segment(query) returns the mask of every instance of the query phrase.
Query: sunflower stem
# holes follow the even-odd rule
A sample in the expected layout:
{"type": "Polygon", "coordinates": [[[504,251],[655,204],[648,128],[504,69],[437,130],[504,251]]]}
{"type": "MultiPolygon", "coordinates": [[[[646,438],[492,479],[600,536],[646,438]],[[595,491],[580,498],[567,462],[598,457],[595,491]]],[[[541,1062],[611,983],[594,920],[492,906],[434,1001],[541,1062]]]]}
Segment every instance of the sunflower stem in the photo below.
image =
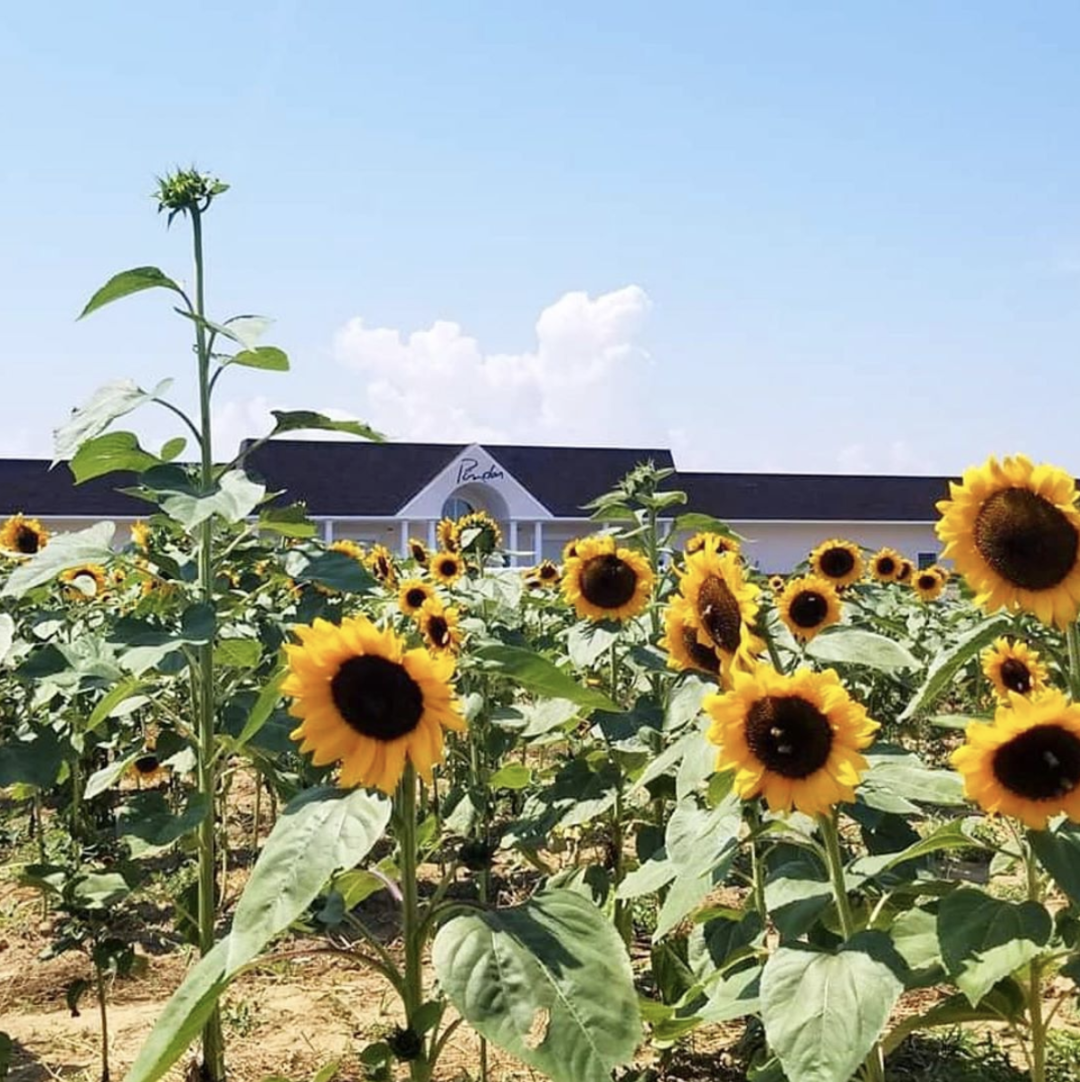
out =
{"type": "MultiPolygon", "coordinates": [[[[421,969],[423,945],[421,933],[422,927],[419,911],[417,871],[418,864],[417,841],[416,776],[412,763],[408,760],[398,788],[397,800],[398,840],[401,858],[402,902],[402,926],[405,960],[403,996],[407,1027],[411,1029],[423,998],[422,974],[421,969]]],[[[411,1082],[426,1082],[430,1071],[427,1058],[423,1053],[409,1062],[411,1082]]]]}
{"type": "Polygon", "coordinates": [[[1074,700],[1080,700],[1080,635],[1077,624],[1074,620],[1068,624],[1066,633],[1069,663],[1069,679],[1071,695],[1074,700]]]}
{"type": "Polygon", "coordinates": [[[841,852],[837,819],[838,813],[835,808],[830,815],[818,815],[818,822],[823,837],[828,869],[839,916],[843,938],[846,942],[855,932],[855,923],[848,896],[841,852]]]}
{"type": "MultiPolygon", "coordinates": [[[[1044,1018],[1042,998],[1042,981],[1044,958],[1036,957],[1029,965],[1028,1005],[1031,1044],[1030,1057],[1032,1082],[1046,1082],[1046,1036],[1049,1026],[1049,1018],[1044,1018]]],[[[1042,903],[1042,885],[1035,855],[1029,842],[1026,838],[1021,842],[1027,876],[1028,900],[1038,904],[1042,903]]],[[[1069,628],[1070,638],[1070,663],[1072,659],[1076,625],[1071,624],[1069,628]]]]}

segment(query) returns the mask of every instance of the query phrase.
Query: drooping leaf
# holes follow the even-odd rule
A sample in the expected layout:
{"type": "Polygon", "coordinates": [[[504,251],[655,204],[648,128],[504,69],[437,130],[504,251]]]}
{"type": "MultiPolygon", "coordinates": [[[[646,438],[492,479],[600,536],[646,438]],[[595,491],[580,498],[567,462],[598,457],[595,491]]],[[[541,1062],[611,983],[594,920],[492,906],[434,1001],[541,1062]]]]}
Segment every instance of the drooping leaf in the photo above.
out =
{"type": "Polygon", "coordinates": [[[593,905],[575,892],[554,890],[538,894],[520,906],[453,917],[438,931],[431,954],[438,981],[455,1007],[480,1034],[555,1082],[609,1082],[613,1068],[630,1060],[642,1033],[628,955],[612,925],[593,905]]]}
{"type": "Polygon", "coordinates": [[[190,795],[183,810],[175,814],[169,807],[162,793],[154,790],[132,794],[118,813],[118,835],[123,838],[136,839],[153,847],[164,847],[197,828],[206,817],[209,806],[207,798],[195,791],[190,795]]]}
{"type": "Polygon", "coordinates": [[[957,807],[965,805],[962,779],[955,771],[930,769],[915,755],[899,748],[878,743],[866,756],[870,767],[858,792],[860,801],[882,810],[912,813],[919,810],[914,802],[957,807]]]}
{"type": "Polygon", "coordinates": [[[229,523],[239,522],[252,513],[265,494],[265,487],[251,480],[241,470],[231,470],[219,477],[215,490],[208,495],[200,496],[184,492],[178,492],[164,496],[161,502],[162,510],[182,524],[189,531],[213,516],[219,516],[229,523]]]}
{"type": "Polygon", "coordinates": [[[46,546],[28,560],[21,564],[12,572],[4,586],[1,596],[19,598],[32,588],[51,581],[64,570],[88,563],[105,564],[113,557],[110,543],[115,532],[115,524],[111,522],[102,522],[81,531],[58,535],[52,538],[46,546]]]}
{"type": "Polygon", "coordinates": [[[135,268],[116,274],[95,292],[78,318],[81,319],[112,302],[135,293],[154,288],[164,288],[182,294],[180,286],[156,267],[148,266],[135,268]]]}
{"type": "Polygon", "coordinates": [[[0,788],[18,784],[31,785],[37,788],[46,789],[55,783],[63,765],[67,746],[51,728],[42,728],[34,731],[28,739],[5,740],[0,757],[0,788]]]}
{"type": "Polygon", "coordinates": [[[221,640],[215,645],[213,655],[215,665],[220,665],[226,667],[251,669],[257,666],[262,656],[262,645],[259,640],[253,639],[228,638],[221,640]]]}
{"type": "Polygon", "coordinates": [[[893,671],[899,669],[915,669],[919,667],[919,661],[900,644],[885,636],[859,628],[838,627],[817,636],[808,646],[807,653],[820,662],[864,665],[868,667],[884,671],[893,671]]]}
{"type": "Polygon", "coordinates": [[[1035,855],[1057,885],[1074,904],[1080,905],[1080,827],[1066,820],[1054,830],[1028,831],[1028,838],[1035,855]]]}
{"type": "Polygon", "coordinates": [[[583,707],[619,713],[621,708],[600,691],[586,686],[543,656],[526,648],[502,644],[492,643],[477,648],[476,655],[489,669],[499,672],[527,691],[553,698],[566,699],[583,707]]]}
{"type": "Polygon", "coordinates": [[[386,437],[362,422],[345,420],[334,420],[320,413],[311,411],[287,411],[271,410],[275,420],[275,425],[270,435],[271,437],[294,431],[315,430],[336,431],[357,436],[375,442],[383,442],[386,437]]]}
{"type": "Polygon", "coordinates": [[[135,678],[129,678],[111,688],[107,694],[97,703],[86,722],[86,731],[94,731],[101,723],[114,714],[122,704],[136,698],[143,700],[142,692],[150,686],[148,682],[142,681],[135,678]]]}
{"type": "Polygon", "coordinates": [[[83,442],[71,460],[70,467],[77,484],[117,471],[141,472],[157,464],[160,460],[140,446],[138,439],[133,433],[123,431],[106,433],[83,442]]]}
{"type": "Polygon", "coordinates": [[[72,460],[84,442],[103,433],[113,421],[163,394],[171,386],[172,380],[168,379],[161,382],[150,392],[142,390],[132,380],[119,380],[110,382],[98,388],[85,405],[73,411],[67,422],[54,431],[54,463],[72,460]]]}
{"type": "Polygon", "coordinates": [[[348,554],[335,551],[326,551],[310,559],[298,553],[296,563],[286,559],[286,569],[296,581],[316,583],[329,589],[346,593],[369,593],[377,582],[364,565],[348,554]]]}
{"type": "Polygon", "coordinates": [[[259,523],[260,530],[276,533],[282,536],[293,538],[307,538],[314,537],[317,531],[316,525],[308,518],[305,505],[301,503],[295,503],[284,507],[264,507],[260,510],[259,523]]]}

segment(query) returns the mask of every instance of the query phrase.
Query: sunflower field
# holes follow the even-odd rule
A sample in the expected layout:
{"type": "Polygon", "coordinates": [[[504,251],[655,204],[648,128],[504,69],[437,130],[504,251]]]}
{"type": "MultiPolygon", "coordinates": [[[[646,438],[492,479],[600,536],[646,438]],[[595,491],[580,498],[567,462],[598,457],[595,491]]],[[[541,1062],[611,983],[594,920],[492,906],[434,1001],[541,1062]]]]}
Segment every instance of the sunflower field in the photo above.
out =
{"type": "Polygon", "coordinates": [[[0,1077],[285,1082],[372,1079],[589,1082],[730,1079],[799,1082],[1077,1078],[1068,1035],[1076,1021],[1080,952],[1080,516],[1072,477],[1018,455],[970,469],[939,502],[942,565],[918,569],[901,553],[828,537],[784,577],[754,566],[753,545],[667,487],[670,473],[645,462],[589,506],[598,529],[535,568],[512,567],[498,524],[481,512],[438,525],[438,550],[412,540],[407,556],[345,540],[324,545],[296,493],[269,492],[245,460],[267,438],[311,428],[382,440],[369,426],[305,411],[276,411],[274,428],[223,463],[211,443],[212,394],[237,368],[287,371],[287,355],[262,341],[267,319],[209,317],[202,227],[226,184],[191,170],[161,180],[158,208],[190,226],[195,270],[189,288],[151,266],[118,273],[90,298],[83,316],[139,291],[162,291],[193,337],[192,414],[160,387],[117,381],[102,388],[56,432],[56,456],[79,482],[110,475],[147,505],[145,518],[120,537],[111,522],[60,535],[20,513],[3,524],[0,602],[0,966],[17,943],[34,945],[0,1005],[0,1077]],[[96,1052],[90,1066],[39,1036],[31,1019],[37,969],[64,960],[64,1010],[92,1018],[96,1052]],[[178,435],[153,452],[117,423],[132,410],[157,406],[176,416],[178,435]],[[274,1020],[274,981],[317,973],[307,997],[274,1020]],[[115,1021],[143,985],[155,990],[137,1025],[115,1021]],[[335,1025],[340,1038],[330,1052],[318,1033],[335,1025]]]}

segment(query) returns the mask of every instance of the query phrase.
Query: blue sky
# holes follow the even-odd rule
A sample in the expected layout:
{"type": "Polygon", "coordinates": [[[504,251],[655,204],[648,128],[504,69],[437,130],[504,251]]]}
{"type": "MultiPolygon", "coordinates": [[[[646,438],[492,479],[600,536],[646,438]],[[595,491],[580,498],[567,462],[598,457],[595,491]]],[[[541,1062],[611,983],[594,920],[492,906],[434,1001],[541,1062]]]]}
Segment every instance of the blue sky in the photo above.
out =
{"type": "MultiPolygon", "coordinates": [[[[189,275],[188,235],[178,222],[168,233],[148,198],[157,172],[192,161],[232,183],[208,220],[212,315],[257,311],[277,318],[271,339],[291,353],[291,375],[238,371],[222,382],[217,411],[222,442],[262,431],[267,407],[332,409],[373,422],[394,437],[672,445],[680,464],[692,468],[955,473],[990,454],[1023,451],[1080,472],[1075,404],[1080,398],[1080,147],[1076,140],[1080,8],[1071,3],[378,4],[291,0],[147,6],[56,2],[0,13],[0,177],[5,393],[0,400],[0,455],[48,455],[51,428],[109,378],[192,380],[185,328],[162,296],[145,295],[75,323],[86,297],[116,269],[154,263],[180,279],[189,275]]],[[[138,425],[151,441],[174,433],[165,413],[138,425]]]]}

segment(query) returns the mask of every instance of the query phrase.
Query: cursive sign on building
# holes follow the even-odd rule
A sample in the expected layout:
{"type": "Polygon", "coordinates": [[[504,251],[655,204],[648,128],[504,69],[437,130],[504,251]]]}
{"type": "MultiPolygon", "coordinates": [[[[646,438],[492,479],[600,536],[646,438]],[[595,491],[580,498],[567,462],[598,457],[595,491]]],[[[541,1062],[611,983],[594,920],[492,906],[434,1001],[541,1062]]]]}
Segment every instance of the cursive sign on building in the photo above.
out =
{"type": "Polygon", "coordinates": [[[504,472],[493,464],[489,464],[486,468],[481,470],[479,460],[472,457],[465,457],[460,460],[457,471],[456,483],[461,484],[471,482],[490,482],[504,477],[504,472]]]}

